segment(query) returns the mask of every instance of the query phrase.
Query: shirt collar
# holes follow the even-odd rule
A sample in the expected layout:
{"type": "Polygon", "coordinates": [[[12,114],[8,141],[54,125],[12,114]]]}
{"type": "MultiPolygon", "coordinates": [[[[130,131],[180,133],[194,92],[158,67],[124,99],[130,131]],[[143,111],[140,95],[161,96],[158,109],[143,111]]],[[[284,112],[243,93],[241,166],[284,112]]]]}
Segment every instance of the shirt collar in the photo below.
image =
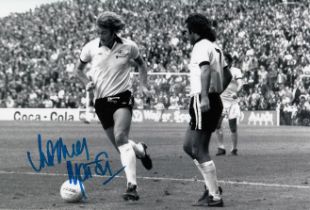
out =
{"type": "MultiPolygon", "coordinates": [[[[118,36],[116,34],[115,41],[112,48],[118,43],[123,44],[123,43],[122,39],[118,36]]],[[[100,38],[99,41],[99,48],[102,46],[104,45],[102,44],[100,38]]]]}

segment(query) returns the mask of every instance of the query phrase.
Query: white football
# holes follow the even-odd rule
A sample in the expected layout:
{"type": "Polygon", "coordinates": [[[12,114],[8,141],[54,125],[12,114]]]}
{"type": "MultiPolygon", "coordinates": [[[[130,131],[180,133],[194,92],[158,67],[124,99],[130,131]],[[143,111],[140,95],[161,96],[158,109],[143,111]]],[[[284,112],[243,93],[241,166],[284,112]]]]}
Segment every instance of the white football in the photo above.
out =
{"type": "Polygon", "coordinates": [[[79,181],[76,182],[76,183],[73,181],[67,180],[61,185],[60,192],[61,198],[67,202],[78,202],[82,200],[83,196],[82,187],[85,193],[85,191],[84,184],[79,181]]]}

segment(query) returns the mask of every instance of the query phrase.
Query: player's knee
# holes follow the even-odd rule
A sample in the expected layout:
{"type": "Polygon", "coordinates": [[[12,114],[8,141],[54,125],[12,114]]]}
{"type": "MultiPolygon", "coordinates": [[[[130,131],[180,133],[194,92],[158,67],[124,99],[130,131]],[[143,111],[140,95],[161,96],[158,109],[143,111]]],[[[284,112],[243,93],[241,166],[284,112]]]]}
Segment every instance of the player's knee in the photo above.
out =
{"type": "Polygon", "coordinates": [[[189,155],[192,159],[195,159],[195,156],[192,151],[192,147],[186,144],[184,144],[183,147],[184,152],[189,155]]]}
{"type": "Polygon", "coordinates": [[[217,135],[223,135],[223,131],[221,127],[216,130],[217,135]]]}

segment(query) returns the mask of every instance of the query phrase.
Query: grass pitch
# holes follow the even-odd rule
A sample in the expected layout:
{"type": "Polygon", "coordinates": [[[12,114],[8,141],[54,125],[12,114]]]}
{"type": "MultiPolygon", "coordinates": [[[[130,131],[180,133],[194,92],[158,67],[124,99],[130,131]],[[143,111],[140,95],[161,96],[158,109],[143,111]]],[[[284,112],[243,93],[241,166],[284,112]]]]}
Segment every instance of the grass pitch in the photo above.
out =
{"type": "MultiPolygon", "coordinates": [[[[27,158],[27,150],[33,155],[34,163],[39,164],[37,140],[37,134],[42,134],[43,146],[48,138],[55,142],[60,136],[68,148],[79,139],[86,137],[91,160],[101,151],[106,151],[109,155],[109,163],[114,171],[121,167],[119,156],[104,134],[100,124],[96,123],[89,124],[61,122],[0,122],[0,161],[0,209],[7,209],[127,209],[151,209],[204,209],[190,206],[194,201],[200,197],[203,189],[202,178],[190,158],[186,156],[182,149],[182,146],[186,124],[158,123],[133,123],[131,131],[131,139],[145,142],[149,147],[149,151],[153,160],[154,168],[150,171],[146,171],[138,159],[137,170],[140,200],[136,202],[124,202],[120,195],[125,191],[126,181],[123,172],[106,185],[101,184],[110,176],[98,176],[93,173],[93,177],[84,182],[88,198],[81,203],[69,204],[62,201],[59,194],[60,185],[68,178],[65,160],[59,164],[55,161],[54,166],[44,168],[39,172],[35,172],[31,167],[27,158]]],[[[215,134],[213,135],[210,147],[216,165],[219,182],[223,189],[224,209],[242,210],[247,209],[262,209],[289,210],[310,209],[310,151],[310,127],[239,127],[239,156],[215,156],[217,147],[215,134]]],[[[229,133],[225,128],[225,146],[228,151],[231,145],[229,133]]],[[[74,161],[80,163],[87,162],[84,154],[74,158],[74,161]]]]}

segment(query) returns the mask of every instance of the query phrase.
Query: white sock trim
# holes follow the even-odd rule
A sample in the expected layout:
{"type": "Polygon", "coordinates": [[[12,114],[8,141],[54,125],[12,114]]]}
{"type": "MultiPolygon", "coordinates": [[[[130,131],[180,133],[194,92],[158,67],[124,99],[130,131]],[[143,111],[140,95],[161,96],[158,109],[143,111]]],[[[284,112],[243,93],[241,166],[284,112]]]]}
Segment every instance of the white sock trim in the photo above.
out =
{"type": "Polygon", "coordinates": [[[204,170],[205,171],[207,172],[212,171],[216,169],[215,166],[214,162],[215,161],[211,160],[200,164],[201,166],[204,170]]]}

